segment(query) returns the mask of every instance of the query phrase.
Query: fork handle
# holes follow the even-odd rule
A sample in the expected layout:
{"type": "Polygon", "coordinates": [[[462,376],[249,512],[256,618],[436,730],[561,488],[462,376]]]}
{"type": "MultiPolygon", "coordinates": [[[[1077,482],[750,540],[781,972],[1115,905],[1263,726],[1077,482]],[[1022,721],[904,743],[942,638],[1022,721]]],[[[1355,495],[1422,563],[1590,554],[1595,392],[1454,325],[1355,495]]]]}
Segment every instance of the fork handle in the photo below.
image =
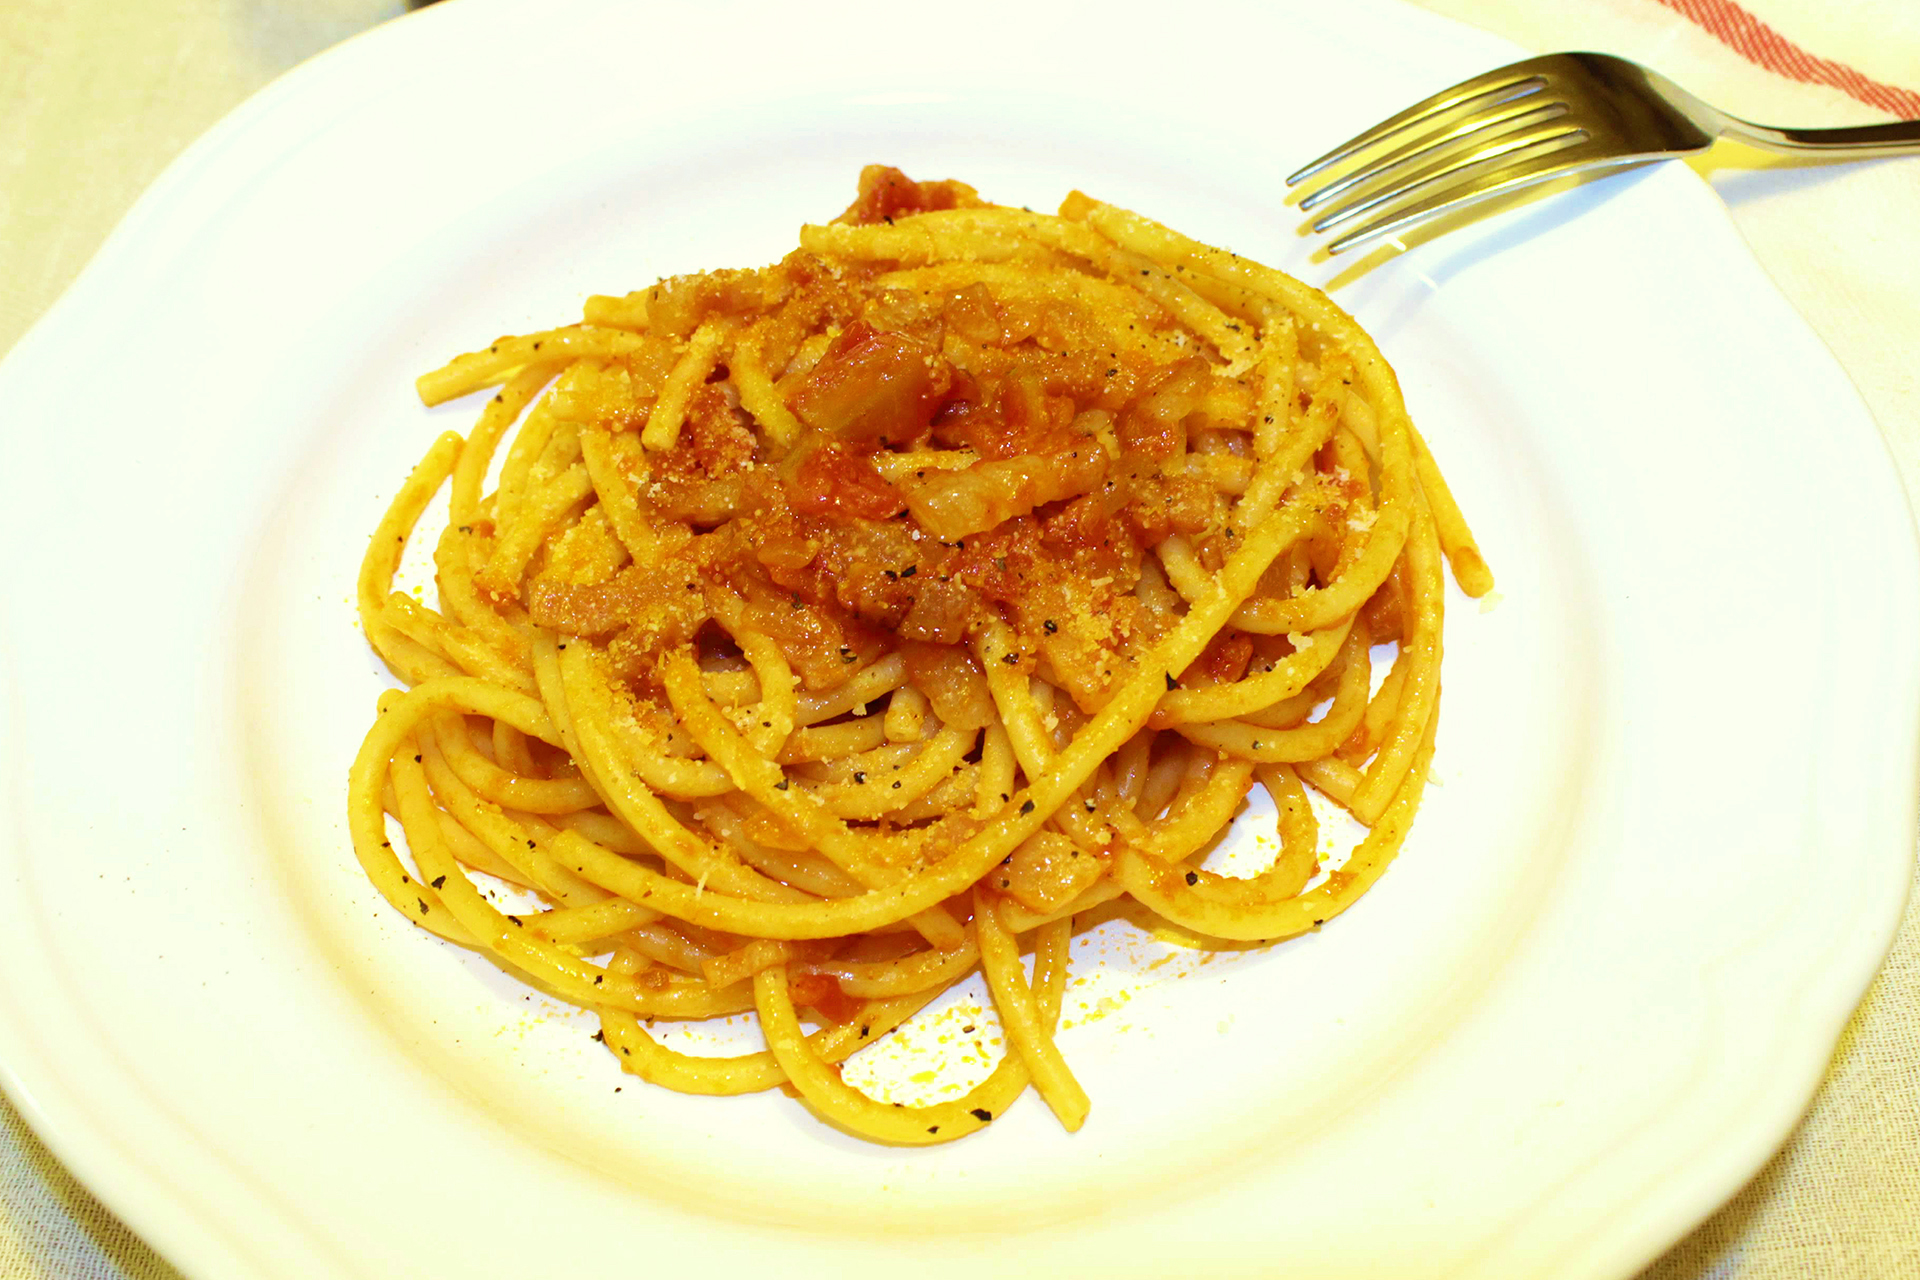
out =
{"type": "Polygon", "coordinates": [[[1806,129],[1772,127],[1728,117],[1721,133],[1765,150],[1803,154],[1811,152],[1837,159],[1920,154],[1920,119],[1862,126],[1806,129]]]}

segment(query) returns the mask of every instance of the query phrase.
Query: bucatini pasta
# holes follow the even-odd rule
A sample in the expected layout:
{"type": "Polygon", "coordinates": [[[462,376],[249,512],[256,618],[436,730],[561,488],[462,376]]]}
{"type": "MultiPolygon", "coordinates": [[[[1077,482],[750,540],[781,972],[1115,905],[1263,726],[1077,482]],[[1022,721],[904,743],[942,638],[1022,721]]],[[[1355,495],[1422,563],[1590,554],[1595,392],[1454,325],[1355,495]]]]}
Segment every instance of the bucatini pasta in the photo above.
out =
{"type": "Polygon", "coordinates": [[[1225,940],[1279,940],[1323,924],[1364,894],[1402,846],[1434,744],[1440,686],[1443,553],[1469,595],[1492,581],[1374,342],[1322,294],[1289,277],[1075,192],[1055,217],[984,204],[969,187],[870,167],[846,215],[802,230],[799,249],[772,267],[676,277],[628,296],[590,298],[583,323],[501,340],[419,379],[428,404],[493,389],[470,434],[436,441],[374,533],[358,585],[364,633],[407,689],[388,693],[351,769],[348,807],[357,857],[386,900],[425,930],[492,955],[535,987],[597,1013],[605,1046],[626,1070],[673,1090],[726,1095],[788,1085],[825,1119],[879,1142],[943,1143],[979,1130],[1032,1086],[1069,1130],[1090,1105],[1054,1041],[1075,918],[1122,896],[1190,931],[1225,940]],[[993,1073],[959,1099],[916,1107],[864,1095],[836,1065],[978,970],[1009,1046],[993,1073]],[[1201,865],[1256,784],[1277,806],[1280,853],[1258,875],[1232,878],[1201,865]],[[722,1059],[669,1050],[647,1023],[756,1012],[766,1050],[722,1059]],[[450,519],[435,549],[437,608],[392,588],[406,540],[443,487],[450,519]],[[1342,862],[1323,868],[1310,788],[1368,828],[1342,862]],[[489,876],[535,891],[538,908],[505,914],[483,890],[489,876]]]}

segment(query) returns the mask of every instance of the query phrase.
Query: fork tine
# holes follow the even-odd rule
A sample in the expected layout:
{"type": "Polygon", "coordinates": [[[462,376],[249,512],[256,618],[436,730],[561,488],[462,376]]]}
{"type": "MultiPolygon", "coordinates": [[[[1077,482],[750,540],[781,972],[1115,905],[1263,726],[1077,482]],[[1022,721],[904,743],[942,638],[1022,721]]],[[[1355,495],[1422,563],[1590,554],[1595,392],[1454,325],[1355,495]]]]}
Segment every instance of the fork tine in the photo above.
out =
{"type": "Polygon", "coordinates": [[[1562,147],[1551,152],[1518,158],[1464,185],[1457,184],[1335,238],[1325,246],[1330,255],[1452,211],[1575,172],[1605,168],[1627,168],[1654,162],[1660,156],[1604,154],[1586,146],[1562,147]]]}
{"type": "Polygon", "coordinates": [[[1453,126],[1435,135],[1420,137],[1382,156],[1373,162],[1313,190],[1299,202],[1300,211],[1306,212],[1345,192],[1435,155],[1440,149],[1465,141],[1469,146],[1475,134],[1491,137],[1503,126],[1545,122],[1567,113],[1567,105],[1561,101],[1539,102],[1528,98],[1506,99],[1463,118],[1453,126]]]}
{"type": "Polygon", "coordinates": [[[1537,59],[1527,59],[1468,79],[1412,105],[1357,135],[1299,169],[1285,179],[1285,184],[1290,187],[1317,172],[1425,118],[1494,94],[1507,93],[1509,97],[1545,88],[1546,80],[1532,69],[1537,59]]]}
{"type": "Polygon", "coordinates": [[[1324,214],[1310,225],[1315,232],[1325,232],[1375,210],[1410,197],[1428,188],[1485,167],[1495,161],[1519,159],[1522,154],[1564,139],[1583,141],[1589,136],[1584,129],[1557,119],[1526,126],[1489,138],[1458,157],[1440,161],[1400,182],[1342,205],[1324,214]]]}

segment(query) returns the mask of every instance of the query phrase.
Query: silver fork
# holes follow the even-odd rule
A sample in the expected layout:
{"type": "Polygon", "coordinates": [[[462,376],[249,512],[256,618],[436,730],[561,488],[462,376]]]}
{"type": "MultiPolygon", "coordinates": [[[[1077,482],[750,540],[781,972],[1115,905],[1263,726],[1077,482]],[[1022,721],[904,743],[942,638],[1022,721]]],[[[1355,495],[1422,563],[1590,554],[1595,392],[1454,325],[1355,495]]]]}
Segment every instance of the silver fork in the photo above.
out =
{"type": "Polygon", "coordinates": [[[1702,151],[1723,135],[1771,151],[1841,159],[1920,154],[1920,120],[1841,128],[1799,129],[1762,126],[1722,113],[1641,65],[1603,53],[1561,53],[1530,58],[1464,81],[1391,116],[1287,177],[1290,188],[1318,174],[1322,179],[1299,202],[1302,212],[1326,208],[1310,225],[1315,232],[1329,231],[1372,213],[1376,216],[1325,245],[1332,254],[1483,201],[1567,175],[1587,175],[1702,151]]]}

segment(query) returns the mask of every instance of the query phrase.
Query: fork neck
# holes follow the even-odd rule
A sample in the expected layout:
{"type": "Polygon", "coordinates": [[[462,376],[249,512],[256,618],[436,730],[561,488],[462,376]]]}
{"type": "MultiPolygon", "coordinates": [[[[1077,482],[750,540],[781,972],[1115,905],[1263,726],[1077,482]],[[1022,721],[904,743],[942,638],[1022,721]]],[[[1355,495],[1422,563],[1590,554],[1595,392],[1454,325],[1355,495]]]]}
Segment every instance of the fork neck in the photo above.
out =
{"type": "Polygon", "coordinates": [[[1920,119],[1862,126],[1806,129],[1767,126],[1725,116],[1721,134],[1769,151],[1802,154],[1813,152],[1835,159],[1920,154],[1920,119]]]}

